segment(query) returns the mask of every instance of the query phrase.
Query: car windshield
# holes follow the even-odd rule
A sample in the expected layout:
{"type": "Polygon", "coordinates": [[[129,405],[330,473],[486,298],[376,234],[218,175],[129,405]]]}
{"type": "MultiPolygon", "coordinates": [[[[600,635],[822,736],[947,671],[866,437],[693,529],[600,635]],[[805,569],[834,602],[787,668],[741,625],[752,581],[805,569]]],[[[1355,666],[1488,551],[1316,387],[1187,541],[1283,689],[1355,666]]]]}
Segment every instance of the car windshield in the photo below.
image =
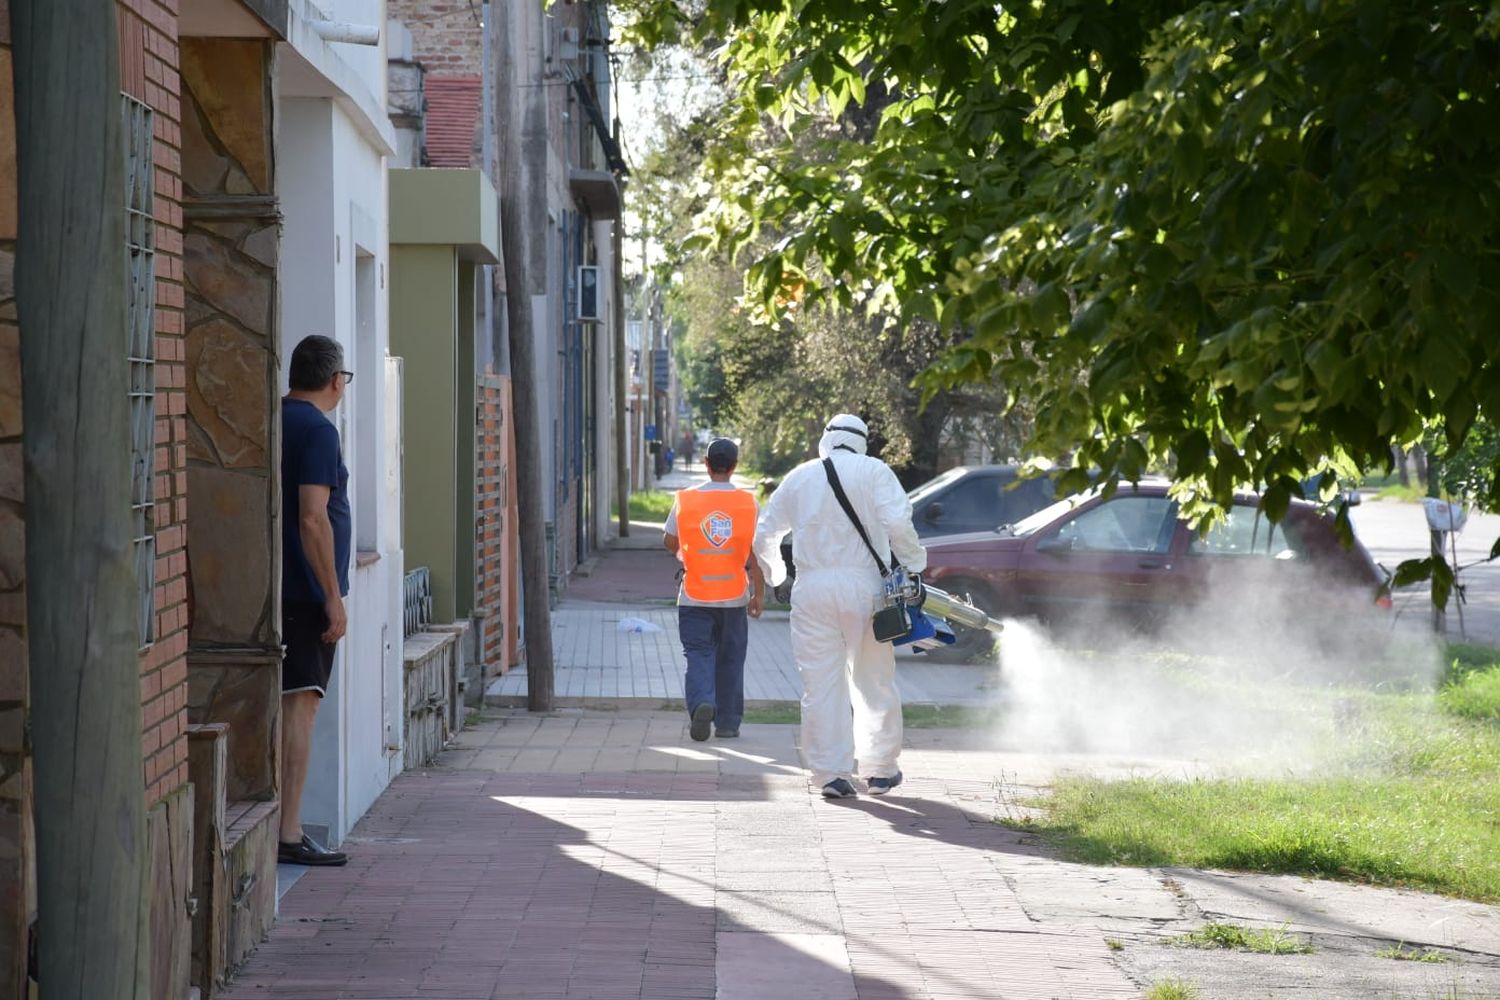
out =
{"type": "Polygon", "coordinates": [[[908,493],[909,499],[914,505],[963,476],[965,471],[963,468],[955,468],[942,473],[933,479],[917,487],[908,493]]]}
{"type": "Polygon", "coordinates": [[[1081,503],[1090,499],[1100,491],[1097,487],[1056,502],[1010,525],[1005,525],[996,530],[1017,537],[1025,537],[1036,532],[1051,523],[1059,517],[1075,508],[1081,503]]]}

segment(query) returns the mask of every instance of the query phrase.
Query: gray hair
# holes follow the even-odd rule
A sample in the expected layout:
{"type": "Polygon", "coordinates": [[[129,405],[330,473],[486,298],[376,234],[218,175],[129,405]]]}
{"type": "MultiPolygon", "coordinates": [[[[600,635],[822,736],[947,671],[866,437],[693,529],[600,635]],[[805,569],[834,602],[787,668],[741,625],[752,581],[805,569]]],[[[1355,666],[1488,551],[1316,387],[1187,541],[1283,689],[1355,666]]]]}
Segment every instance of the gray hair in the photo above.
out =
{"type": "Polygon", "coordinates": [[[328,337],[316,334],[305,337],[293,350],[289,370],[289,388],[302,391],[316,391],[325,388],[342,369],[343,361],[343,350],[337,342],[328,337]]]}

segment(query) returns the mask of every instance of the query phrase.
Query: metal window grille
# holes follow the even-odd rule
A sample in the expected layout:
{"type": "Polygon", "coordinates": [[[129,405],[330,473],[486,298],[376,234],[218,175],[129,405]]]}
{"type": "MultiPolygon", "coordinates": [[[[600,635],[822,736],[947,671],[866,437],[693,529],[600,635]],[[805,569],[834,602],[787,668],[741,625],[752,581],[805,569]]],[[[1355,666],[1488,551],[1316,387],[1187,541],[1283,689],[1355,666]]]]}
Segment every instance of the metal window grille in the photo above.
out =
{"type": "Polygon", "coordinates": [[[132,475],[131,525],[133,554],[138,584],[138,631],[141,646],[149,645],[154,639],[154,594],[156,557],[154,511],[155,376],[154,367],[155,261],[153,131],[153,113],[148,105],[122,94],[125,158],[125,211],[127,258],[127,343],[132,475]]]}
{"type": "Polygon", "coordinates": [[[432,621],[433,605],[430,572],[427,567],[419,567],[404,575],[404,635],[409,636],[421,630],[432,621]]]}

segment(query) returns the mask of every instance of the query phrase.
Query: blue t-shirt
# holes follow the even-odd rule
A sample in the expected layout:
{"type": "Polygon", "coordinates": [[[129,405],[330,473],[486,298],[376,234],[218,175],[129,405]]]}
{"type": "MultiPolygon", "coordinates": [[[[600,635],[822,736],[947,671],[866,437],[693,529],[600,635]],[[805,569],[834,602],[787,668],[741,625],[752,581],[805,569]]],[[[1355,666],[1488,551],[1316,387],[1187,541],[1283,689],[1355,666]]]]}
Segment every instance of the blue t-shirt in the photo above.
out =
{"type": "Polygon", "coordinates": [[[282,401],[282,454],[281,458],[284,550],[282,592],[284,601],[324,602],[325,596],[303,551],[300,526],[300,485],[319,485],[331,487],[327,510],[333,532],[335,565],[341,596],[347,595],[351,544],[351,517],[347,491],[348,472],[342,460],[338,430],[314,404],[306,400],[284,397],[282,401]]]}

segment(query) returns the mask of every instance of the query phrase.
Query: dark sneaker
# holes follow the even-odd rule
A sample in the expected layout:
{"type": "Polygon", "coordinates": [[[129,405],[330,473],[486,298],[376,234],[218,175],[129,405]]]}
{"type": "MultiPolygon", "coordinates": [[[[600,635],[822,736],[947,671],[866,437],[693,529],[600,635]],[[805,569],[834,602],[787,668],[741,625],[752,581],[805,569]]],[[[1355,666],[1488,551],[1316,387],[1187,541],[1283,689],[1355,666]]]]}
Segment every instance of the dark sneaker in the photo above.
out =
{"type": "Polygon", "coordinates": [[[344,866],[349,859],[345,853],[331,850],[319,845],[305,834],[299,843],[278,842],[278,862],[309,866],[344,866]]]}
{"type": "Polygon", "coordinates": [[[874,777],[867,779],[868,791],[873,795],[884,795],[901,784],[903,780],[903,774],[898,770],[892,777],[874,777]]]}
{"type": "Polygon", "coordinates": [[[822,787],[821,793],[824,798],[830,799],[845,798],[857,796],[857,791],[849,780],[841,777],[830,781],[822,787]]]}
{"type": "Polygon", "coordinates": [[[702,742],[709,738],[711,726],[715,712],[714,705],[705,703],[694,708],[691,715],[690,736],[692,740],[702,742]]]}
{"type": "Polygon", "coordinates": [[[716,738],[723,739],[731,739],[738,738],[740,734],[738,728],[729,729],[727,728],[717,728],[714,734],[716,738]]]}

